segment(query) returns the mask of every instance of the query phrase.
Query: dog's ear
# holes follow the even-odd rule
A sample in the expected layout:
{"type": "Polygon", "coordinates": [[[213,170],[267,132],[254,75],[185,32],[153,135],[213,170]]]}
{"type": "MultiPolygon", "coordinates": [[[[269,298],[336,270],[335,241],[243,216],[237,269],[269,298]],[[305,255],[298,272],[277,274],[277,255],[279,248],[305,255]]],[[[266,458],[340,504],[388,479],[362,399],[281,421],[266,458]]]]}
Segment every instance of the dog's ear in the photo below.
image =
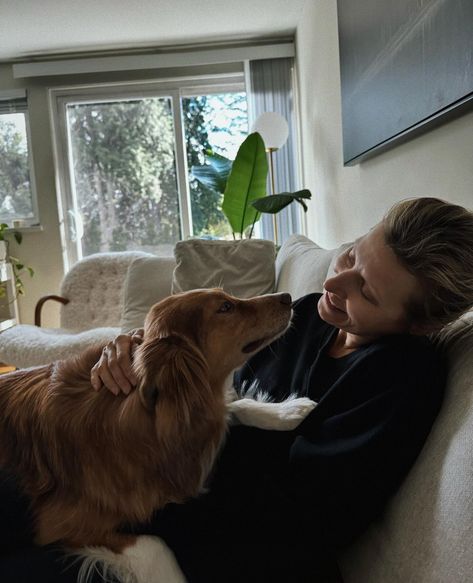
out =
{"type": "Polygon", "coordinates": [[[208,376],[208,367],[200,351],[186,339],[179,336],[172,335],[165,337],[146,341],[139,347],[135,356],[136,360],[136,370],[140,380],[138,389],[141,401],[148,410],[153,410],[157,404],[174,409],[178,415],[186,420],[189,416],[192,409],[192,403],[206,396],[210,390],[208,376]]]}

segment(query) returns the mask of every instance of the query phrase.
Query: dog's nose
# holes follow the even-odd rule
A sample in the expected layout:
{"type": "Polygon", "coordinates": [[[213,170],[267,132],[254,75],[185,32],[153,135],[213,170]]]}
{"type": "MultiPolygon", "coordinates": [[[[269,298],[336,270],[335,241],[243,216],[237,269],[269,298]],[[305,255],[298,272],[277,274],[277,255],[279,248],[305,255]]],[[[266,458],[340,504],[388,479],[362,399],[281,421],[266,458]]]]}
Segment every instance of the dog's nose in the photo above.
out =
{"type": "Polygon", "coordinates": [[[281,293],[280,296],[280,302],[285,305],[291,305],[292,303],[292,298],[290,294],[288,293],[281,293]]]}

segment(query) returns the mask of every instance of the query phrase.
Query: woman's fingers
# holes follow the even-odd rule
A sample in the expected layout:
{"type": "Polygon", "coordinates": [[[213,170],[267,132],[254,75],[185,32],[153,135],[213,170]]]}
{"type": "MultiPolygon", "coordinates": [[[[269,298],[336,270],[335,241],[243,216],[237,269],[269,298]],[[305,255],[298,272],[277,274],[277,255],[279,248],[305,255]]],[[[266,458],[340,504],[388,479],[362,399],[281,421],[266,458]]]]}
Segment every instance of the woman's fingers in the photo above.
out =
{"type": "Polygon", "coordinates": [[[142,342],[142,337],[139,333],[133,336],[125,335],[120,335],[105,346],[98,362],[92,369],[91,374],[91,384],[95,390],[99,390],[103,385],[109,390],[116,395],[121,393],[128,394],[136,384],[137,380],[132,367],[132,352],[137,345],[142,342]]]}

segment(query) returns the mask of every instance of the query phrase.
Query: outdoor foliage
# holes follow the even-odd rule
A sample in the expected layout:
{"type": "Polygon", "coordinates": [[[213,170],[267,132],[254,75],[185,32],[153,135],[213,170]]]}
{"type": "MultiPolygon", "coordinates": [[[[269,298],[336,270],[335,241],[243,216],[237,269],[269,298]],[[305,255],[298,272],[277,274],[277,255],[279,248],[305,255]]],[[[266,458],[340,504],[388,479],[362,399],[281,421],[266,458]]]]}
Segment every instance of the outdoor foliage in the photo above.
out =
{"type": "MultiPolygon", "coordinates": [[[[23,218],[33,216],[30,186],[28,156],[25,142],[26,136],[21,133],[15,124],[6,119],[12,116],[0,116],[0,217],[3,221],[18,218],[23,218]]],[[[19,117],[24,114],[15,114],[19,117]]]]}
{"type": "MultiPolygon", "coordinates": [[[[137,248],[154,251],[157,245],[172,245],[181,238],[174,145],[173,121],[170,100],[166,98],[150,98],[138,100],[68,106],[68,117],[74,165],[76,195],[84,225],[82,244],[84,255],[100,251],[114,251],[137,248]]],[[[210,148],[209,131],[231,133],[231,128],[208,122],[212,112],[207,95],[184,98],[182,103],[188,167],[202,163],[202,150],[210,148]]],[[[221,210],[221,194],[190,177],[190,193],[194,235],[229,236],[230,230],[221,210]]],[[[237,94],[233,97],[226,95],[217,96],[224,106],[243,100],[245,94],[237,94]]]]}
{"type": "Polygon", "coordinates": [[[224,238],[231,237],[231,228],[222,210],[224,188],[231,168],[231,162],[213,149],[210,140],[210,132],[214,141],[220,141],[219,149],[225,153],[228,146],[235,146],[247,132],[247,120],[246,97],[245,93],[229,93],[217,95],[195,97],[183,99],[184,122],[186,134],[187,160],[190,171],[190,187],[194,236],[206,236],[224,238]],[[208,181],[202,176],[207,172],[208,164],[218,171],[223,172],[223,181],[219,184],[212,182],[213,172],[208,173],[208,181]]]}
{"type": "Polygon", "coordinates": [[[180,234],[173,142],[172,115],[169,100],[152,98],[142,100],[69,106],[68,115],[73,157],[76,194],[84,224],[83,255],[101,251],[117,251],[178,241],[180,234]]]}

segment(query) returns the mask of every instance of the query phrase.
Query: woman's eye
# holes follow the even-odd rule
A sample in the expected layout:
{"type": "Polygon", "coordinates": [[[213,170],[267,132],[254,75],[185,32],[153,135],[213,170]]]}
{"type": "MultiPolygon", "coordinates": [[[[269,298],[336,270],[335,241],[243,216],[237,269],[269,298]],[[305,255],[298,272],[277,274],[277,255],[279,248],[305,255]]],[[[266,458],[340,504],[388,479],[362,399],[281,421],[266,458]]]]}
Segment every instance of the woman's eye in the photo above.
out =
{"type": "Polygon", "coordinates": [[[231,302],[227,301],[224,301],[221,305],[217,311],[217,313],[224,313],[229,312],[233,310],[234,306],[231,302]]]}
{"type": "Polygon", "coordinates": [[[374,305],[377,305],[377,302],[369,295],[365,292],[363,288],[361,288],[361,294],[365,300],[374,305]]]}

